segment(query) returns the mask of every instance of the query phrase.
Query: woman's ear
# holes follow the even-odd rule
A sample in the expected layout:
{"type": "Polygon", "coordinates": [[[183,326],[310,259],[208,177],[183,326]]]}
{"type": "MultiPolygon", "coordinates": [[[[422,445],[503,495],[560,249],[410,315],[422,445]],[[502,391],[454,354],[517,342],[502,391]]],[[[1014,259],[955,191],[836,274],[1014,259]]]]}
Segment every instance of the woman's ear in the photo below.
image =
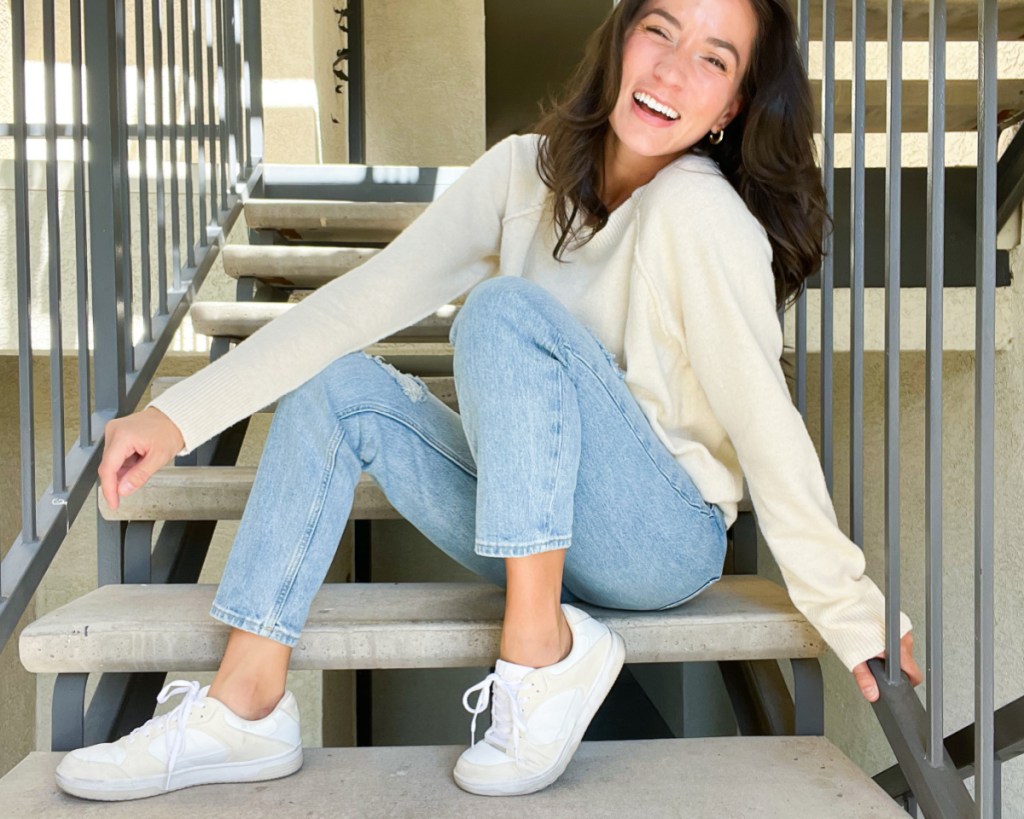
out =
{"type": "Polygon", "coordinates": [[[717,130],[724,130],[728,125],[738,114],[742,109],[744,105],[744,100],[741,93],[738,92],[720,119],[717,124],[717,130]]]}

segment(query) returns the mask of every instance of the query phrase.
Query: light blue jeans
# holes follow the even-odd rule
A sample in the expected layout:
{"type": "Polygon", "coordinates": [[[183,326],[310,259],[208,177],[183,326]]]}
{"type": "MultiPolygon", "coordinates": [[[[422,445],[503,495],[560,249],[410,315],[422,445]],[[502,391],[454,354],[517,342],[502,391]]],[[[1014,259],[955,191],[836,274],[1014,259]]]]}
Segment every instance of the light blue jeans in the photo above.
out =
{"type": "Polygon", "coordinates": [[[566,548],[563,599],[619,609],[652,610],[676,607],[720,579],[727,545],[722,511],[704,500],[691,479],[656,436],[625,383],[623,373],[599,340],[544,288],[520,277],[498,276],[474,286],[453,324],[454,372],[460,414],[431,394],[419,380],[360,352],[341,357],[279,402],[249,499],[210,614],[229,625],[294,647],[313,599],[325,578],[351,510],[355,487],[362,472],[369,473],[398,512],[458,563],[504,587],[504,559],[566,548]]]}

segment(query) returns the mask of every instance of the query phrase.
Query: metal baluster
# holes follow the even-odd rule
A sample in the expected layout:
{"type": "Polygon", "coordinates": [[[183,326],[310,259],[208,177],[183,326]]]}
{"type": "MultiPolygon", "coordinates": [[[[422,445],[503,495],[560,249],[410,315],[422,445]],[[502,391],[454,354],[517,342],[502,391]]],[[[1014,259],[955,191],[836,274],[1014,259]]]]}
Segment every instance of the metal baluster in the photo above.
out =
{"type": "Polygon", "coordinates": [[[865,204],[866,44],[866,0],[853,0],[853,110],[851,134],[853,153],[851,177],[850,361],[850,538],[863,548],[863,446],[864,430],[863,407],[864,359],[864,258],[865,240],[864,217],[865,204]]]}
{"type": "Polygon", "coordinates": [[[74,203],[76,247],[77,301],[78,340],[80,440],[81,446],[88,447],[93,444],[89,342],[89,305],[88,242],[86,230],[84,145],[82,77],[82,18],[81,0],[70,0],[72,105],[74,158],[74,203]]]}
{"type": "Polygon", "coordinates": [[[996,0],[979,0],[979,60],[977,240],[976,246],[975,471],[975,724],[975,783],[976,815],[982,819],[993,819],[997,812],[995,804],[994,713],[994,649],[993,632],[994,560],[993,555],[994,533],[994,355],[996,234],[997,60],[998,37],[996,0]]]}
{"type": "Polygon", "coordinates": [[[190,39],[189,0],[181,0],[181,34],[183,86],[183,115],[185,119],[185,132],[184,136],[185,152],[185,176],[186,252],[188,269],[194,270],[196,265],[195,256],[195,215],[192,159],[192,75],[190,65],[190,39]]]}
{"type": "Polygon", "coordinates": [[[195,112],[197,124],[198,197],[200,241],[203,248],[209,244],[207,229],[206,202],[206,157],[202,43],[202,30],[203,22],[201,4],[203,0],[194,0],[193,9],[193,59],[196,97],[195,112]]]}
{"type": "Polygon", "coordinates": [[[175,8],[173,1],[166,4],[167,18],[167,60],[169,83],[169,128],[171,167],[170,184],[171,208],[171,263],[173,288],[177,291],[181,286],[180,212],[178,170],[179,163],[178,158],[177,87],[176,69],[175,8]]]}
{"type": "MultiPolygon", "coordinates": [[[[145,69],[146,65],[144,34],[144,0],[135,0],[135,48],[137,95],[137,132],[139,167],[139,229],[141,276],[141,306],[143,326],[143,340],[147,342],[152,341],[151,302],[152,271],[151,266],[149,203],[148,148],[145,69]]],[[[125,246],[131,248],[130,240],[125,246]]]]}
{"type": "Polygon", "coordinates": [[[245,4],[244,34],[245,56],[245,86],[247,95],[248,107],[246,122],[246,151],[247,158],[246,175],[250,174],[257,164],[262,163],[264,156],[263,102],[262,93],[263,65],[262,65],[261,0],[244,0],[245,4]]]}
{"type": "Polygon", "coordinates": [[[25,25],[24,8],[21,3],[11,3],[12,83],[14,126],[15,227],[17,252],[17,283],[19,350],[19,415],[20,431],[22,539],[29,542],[38,540],[36,512],[34,417],[31,321],[31,283],[29,229],[27,143],[26,128],[25,25]]]}
{"type": "Polygon", "coordinates": [[[43,4],[44,74],[46,166],[46,182],[50,332],[50,401],[52,436],[52,476],[54,493],[62,493],[67,491],[64,397],[62,306],[60,227],[58,196],[55,67],[55,23],[54,0],[46,0],[43,4]]]}
{"type": "MultiPolygon", "coordinates": [[[[119,153],[121,166],[118,173],[121,200],[126,208],[121,224],[122,228],[121,238],[124,260],[122,271],[124,279],[122,298],[126,332],[123,338],[125,349],[125,372],[136,372],[134,349],[134,295],[131,214],[130,205],[131,201],[128,164],[128,141],[126,84],[123,80],[117,84],[117,96],[112,102],[114,107],[113,124],[121,149],[119,153]]],[[[115,0],[115,54],[120,78],[127,77],[125,0],[115,0]]]]}
{"type": "Polygon", "coordinates": [[[224,0],[227,19],[225,34],[225,47],[231,51],[225,62],[225,91],[226,109],[228,116],[228,159],[231,170],[232,184],[244,180],[241,162],[241,115],[240,98],[241,28],[242,22],[240,4],[242,0],[224,0]]]}
{"type": "Polygon", "coordinates": [[[226,35],[225,26],[225,16],[223,6],[223,0],[217,0],[214,4],[216,24],[216,30],[214,36],[216,47],[217,70],[216,75],[216,100],[219,117],[218,126],[220,141],[220,160],[219,164],[220,180],[220,202],[219,207],[222,212],[227,210],[228,178],[227,168],[228,162],[228,118],[226,104],[226,84],[224,39],[226,35]]]}
{"type": "Polygon", "coordinates": [[[926,703],[929,725],[926,763],[936,768],[944,761],[943,699],[942,532],[942,418],[945,159],[946,0],[930,0],[929,72],[929,135],[926,269],[927,273],[926,292],[927,307],[926,326],[926,416],[925,529],[927,585],[926,600],[926,703]]]}
{"type": "Polygon", "coordinates": [[[895,685],[901,677],[900,618],[900,438],[899,429],[900,407],[900,357],[901,353],[900,322],[901,271],[900,260],[902,153],[902,57],[903,21],[902,0],[889,0],[888,45],[888,85],[886,190],[885,275],[885,371],[886,393],[884,446],[885,450],[885,543],[887,680],[895,685]]]}
{"type": "MultiPolygon", "coordinates": [[[[829,493],[833,490],[833,305],[834,256],[832,252],[834,239],[830,232],[825,239],[825,254],[822,265],[820,302],[821,318],[820,363],[821,370],[820,385],[821,442],[820,446],[822,467],[829,493]]],[[[822,167],[828,212],[834,214],[835,184],[834,157],[835,114],[835,0],[823,0],[823,75],[822,79],[823,145],[822,167]]]]}
{"type": "Polygon", "coordinates": [[[161,18],[161,11],[163,4],[160,0],[152,0],[151,14],[153,53],[155,120],[155,145],[157,162],[156,195],[158,290],[158,311],[160,315],[168,314],[167,293],[167,256],[166,191],[164,171],[164,127],[163,104],[163,30],[161,18]]]}
{"type": "MultiPolygon", "coordinates": [[[[796,406],[806,422],[807,411],[807,294],[806,288],[797,301],[795,321],[795,356],[796,406]]],[[[809,61],[810,11],[810,0],[799,0],[799,43],[804,71],[807,72],[809,61]]]]}
{"type": "Polygon", "coordinates": [[[212,4],[212,0],[204,0],[205,14],[204,18],[207,68],[206,73],[209,117],[210,189],[210,219],[213,224],[220,224],[218,188],[218,125],[215,84],[216,72],[213,43],[217,36],[212,4]]]}

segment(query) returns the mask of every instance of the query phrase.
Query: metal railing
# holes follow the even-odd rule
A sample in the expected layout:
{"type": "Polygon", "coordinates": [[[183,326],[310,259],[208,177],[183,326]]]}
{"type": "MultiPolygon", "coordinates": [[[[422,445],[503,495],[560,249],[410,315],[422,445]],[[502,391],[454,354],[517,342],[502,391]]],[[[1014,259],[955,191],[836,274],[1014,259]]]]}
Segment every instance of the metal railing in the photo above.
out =
{"type": "MultiPolygon", "coordinates": [[[[0,145],[13,143],[19,378],[21,532],[0,562],[0,649],[6,643],[84,503],[92,497],[105,422],[135,407],[249,194],[260,179],[263,151],[261,25],[259,0],[136,0],[127,9],[134,12],[134,63],[128,63],[125,0],[88,0],[64,0],[42,0],[30,10],[41,15],[44,122],[28,122],[26,110],[40,90],[30,86],[26,36],[26,3],[10,3],[13,122],[0,124],[0,145]],[[33,302],[32,238],[39,230],[29,210],[30,150],[45,145],[45,165],[48,308],[33,302]],[[48,487],[39,492],[33,361],[37,349],[49,357],[51,458],[48,487]],[[78,437],[69,447],[65,402],[65,322],[76,324],[77,351],[78,437]],[[73,169],[73,204],[61,211],[58,184],[58,149],[69,144],[73,169]],[[57,122],[57,70],[70,78],[65,88],[72,121],[57,122]],[[131,144],[137,148],[138,219],[133,220],[131,144]],[[35,319],[49,313],[48,347],[32,334],[35,319]],[[61,247],[61,222],[74,219],[74,249],[61,247]],[[70,288],[62,276],[62,261],[74,258],[75,276],[70,288]],[[129,123],[129,87],[135,79],[136,123],[129,123]],[[77,308],[70,320],[61,309],[67,295],[77,308]],[[67,31],[67,41],[58,43],[56,31],[67,31]],[[70,62],[58,63],[58,46],[70,62]]],[[[104,566],[101,552],[100,583],[120,574],[120,567],[104,566]]]]}
{"type": "MultiPolygon", "coordinates": [[[[1024,182],[1020,134],[997,163],[996,52],[998,37],[996,0],[978,1],[978,81],[975,291],[976,296],[974,494],[975,600],[975,723],[949,739],[959,758],[952,760],[943,729],[942,622],[942,421],[943,291],[948,261],[944,236],[947,18],[945,0],[931,0],[929,26],[927,221],[924,263],[926,274],[926,442],[925,473],[926,615],[915,631],[926,633],[926,702],[924,707],[900,670],[900,342],[901,245],[903,112],[903,0],[888,0],[888,62],[885,188],[885,443],[885,507],[870,512],[884,515],[886,618],[886,659],[868,662],[882,692],[874,708],[900,766],[877,777],[915,816],[918,804],[928,817],[999,816],[999,765],[1024,748],[1019,701],[994,714],[993,596],[995,288],[997,279],[997,229],[1020,204],[1024,182]],[[965,759],[965,730],[973,735],[973,756],[965,759]],[[976,776],[973,800],[962,780],[968,775],[976,776]]],[[[844,227],[850,234],[850,360],[849,515],[851,540],[864,546],[864,403],[866,46],[868,21],[866,0],[848,2],[852,54],[851,213],[844,227]]],[[[830,236],[823,267],[814,285],[820,288],[821,325],[820,386],[820,455],[830,492],[833,484],[833,304],[835,260],[830,236]]],[[[822,58],[822,171],[831,212],[835,212],[836,0],[821,0],[820,11],[822,58]]],[[[784,318],[794,322],[796,405],[807,415],[807,293],[784,318]]],[[[799,0],[798,15],[805,58],[811,21],[811,0],[799,0]]]]}

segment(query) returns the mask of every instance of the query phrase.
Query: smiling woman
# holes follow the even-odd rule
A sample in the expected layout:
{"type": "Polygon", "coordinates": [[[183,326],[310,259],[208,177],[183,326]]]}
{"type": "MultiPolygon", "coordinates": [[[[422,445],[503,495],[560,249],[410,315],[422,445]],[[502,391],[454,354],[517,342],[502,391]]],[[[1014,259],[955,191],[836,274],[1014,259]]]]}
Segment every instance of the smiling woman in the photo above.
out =
{"type": "Polygon", "coordinates": [[[585,55],[560,98],[551,105],[533,129],[546,137],[538,158],[538,171],[555,195],[554,219],[560,236],[553,253],[559,259],[567,246],[581,247],[606,225],[609,213],[672,161],[686,152],[711,156],[770,236],[778,305],[795,300],[819,265],[828,211],[814,154],[810,87],[796,47],[794,26],[787,4],[778,0],[623,0],[588,41],[585,55]]]}

